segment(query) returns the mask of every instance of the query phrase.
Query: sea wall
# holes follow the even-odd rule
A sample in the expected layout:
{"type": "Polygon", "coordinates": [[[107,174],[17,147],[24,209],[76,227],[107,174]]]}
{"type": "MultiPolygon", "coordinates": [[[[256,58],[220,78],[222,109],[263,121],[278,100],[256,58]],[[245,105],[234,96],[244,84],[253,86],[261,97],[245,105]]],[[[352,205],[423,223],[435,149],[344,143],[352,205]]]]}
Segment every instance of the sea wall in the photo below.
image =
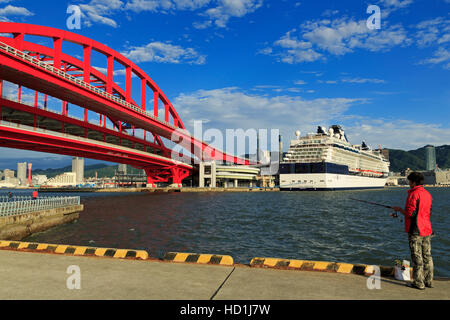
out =
{"type": "Polygon", "coordinates": [[[278,188],[196,188],[184,187],[182,188],[47,188],[39,189],[39,193],[59,193],[57,192],[66,193],[86,192],[99,193],[131,193],[148,192],[152,193],[189,192],[278,192],[281,190],[278,188]]]}
{"type": "Polygon", "coordinates": [[[0,217],[0,240],[20,240],[34,233],[41,232],[53,227],[59,225],[71,222],[79,218],[79,213],[83,211],[84,207],[83,205],[73,205],[69,206],[57,208],[11,216],[0,217]]]}

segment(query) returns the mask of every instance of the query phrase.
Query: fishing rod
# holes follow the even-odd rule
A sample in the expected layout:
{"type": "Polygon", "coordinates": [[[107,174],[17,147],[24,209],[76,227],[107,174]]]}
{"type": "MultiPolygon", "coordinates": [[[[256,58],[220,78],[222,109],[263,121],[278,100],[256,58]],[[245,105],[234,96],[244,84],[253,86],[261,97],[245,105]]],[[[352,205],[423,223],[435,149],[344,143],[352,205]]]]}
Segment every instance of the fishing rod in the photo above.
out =
{"type": "MultiPolygon", "coordinates": [[[[394,209],[394,207],[386,205],[373,202],[363,200],[352,198],[349,199],[360,202],[365,203],[376,206],[383,207],[389,209],[394,209]]],[[[393,213],[392,212],[391,217],[396,218],[398,218],[398,214],[397,213],[393,213]]]]}
{"type": "Polygon", "coordinates": [[[390,209],[394,209],[394,207],[390,206],[389,206],[382,204],[377,203],[363,200],[353,198],[349,198],[352,200],[365,203],[373,205],[382,207],[390,209]]]}

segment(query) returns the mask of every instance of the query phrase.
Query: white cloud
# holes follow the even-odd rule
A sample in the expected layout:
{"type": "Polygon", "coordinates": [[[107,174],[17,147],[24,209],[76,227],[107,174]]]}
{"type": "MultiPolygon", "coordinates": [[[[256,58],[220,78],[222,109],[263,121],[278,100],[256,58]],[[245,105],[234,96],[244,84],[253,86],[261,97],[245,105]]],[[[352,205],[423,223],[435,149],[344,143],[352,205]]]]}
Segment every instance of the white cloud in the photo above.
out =
{"type": "Polygon", "coordinates": [[[381,4],[382,2],[385,6],[395,8],[404,8],[410,5],[413,1],[414,0],[381,0],[381,4]]]}
{"type": "Polygon", "coordinates": [[[449,144],[450,138],[450,128],[431,123],[423,123],[406,120],[370,119],[362,119],[355,122],[356,123],[346,125],[346,131],[349,135],[350,140],[355,143],[365,140],[369,145],[376,146],[380,144],[384,147],[407,150],[416,149],[424,146],[428,144],[439,145],[449,144]]]}
{"type": "Polygon", "coordinates": [[[450,41],[450,19],[438,17],[437,18],[426,20],[419,23],[416,27],[418,30],[415,36],[418,47],[421,48],[433,47],[437,48],[432,57],[427,58],[419,61],[419,64],[441,64],[446,69],[450,69],[450,51],[449,47],[450,41]]]}
{"type": "Polygon", "coordinates": [[[230,18],[235,17],[242,17],[246,15],[255,11],[262,6],[264,0],[219,0],[217,6],[206,10],[203,15],[209,18],[209,20],[214,22],[217,27],[225,28],[230,18]]]}
{"type": "Polygon", "coordinates": [[[418,29],[416,36],[416,40],[419,47],[428,47],[434,45],[441,45],[450,42],[450,20],[442,17],[438,17],[433,19],[423,21],[418,24],[416,28],[418,29]]]}
{"type": "Polygon", "coordinates": [[[222,28],[226,26],[230,18],[237,17],[242,17],[253,12],[262,6],[263,0],[131,0],[127,1],[113,0],[92,0],[86,4],[78,4],[82,11],[84,22],[88,27],[95,23],[104,24],[115,28],[118,27],[117,22],[110,17],[123,12],[132,12],[137,13],[148,12],[173,13],[176,11],[194,11],[203,10],[200,15],[208,19],[201,22],[194,22],[193,27],[199,29],[204,29],[210,27],[214,24],[218,27],[222,28]]]}
{"type": "Polygon", "coordinates": [[[340,80],[345,83],[360,83],[358,84],[367,83],[386,83],[386,81],[381,79],[369,78],[347,78],[340,80]]]}
{"type": "Polygon", "coordinates": [[[383,7],[381,11],[382,15],[382,18],[386,18],[392,13],[398,10],[407,8],[407,7],[413,3],[413,0],[380,0],[379,3],[383,7]]]}
{"type": "Polygon", "coordinates": [[[208,20],[206,21],[199,23],[201,22],[195,22],[194,21],[193,26],[195,29],[199,29],[199,30],[208,28],[212,26],[212,22],[208,20]]]}
{"type": "Polygon", "coordinates": [[[242,128],[246,130],[252,128],[258,129],[265,128],[281,129],[284,136],[292,135],[299,128],[313,130],[316,123],[320,123],[339,118],[353,106],[368,102],[363,98],[328,98],[306,99],[299,96],[281,95],[251,94],[237,87],[231,87],[212,90],[199,90],[192,93],[180,94],[173,102],[184,122],[188,124],[195,120],[202,119],[209,121],[208,128],[217,128],[221,130],[242,128]]]}
{"type": "Polygon", "coordinates": [[[187,10],[191,11],[196,10],[203,7],[211,2],[211,0],[131,0],[125,5],[125,9],[130,10],[137,12],[149,11],[154,12],[162,11],[164,12],[174,10],[187,10]]]}
{"type": "Polygon", "coordinates": [[[280,61],[291,64],[305,62],[311,62],[325,58],[325,54],[342,55],[352,52],[357,49],[361,49],[375,52],[382,51],[389,51],[392,47],[408,45],[412,42],[407,36],[406,32],[401,25],[393,25],[385,27],[380,30],[371,30],[367,28],[365,20],[357,21],[344,17],[331,20],[326,19],[314,21],[308,21],[300,26],[300,30],[294,29],[288,32],[278,40],[274,42],[273,46],[260,51],[259,53],[278,57],[280,61]]]}
{"type": "Polygon", "coordinates": [[[372,83],[378,84],[382,83],[386,83],[386,81],[381,79],[369,78],[362,78],[356,77],[354,78],[345,78],[338,80],[317,80],[317,83],[336,84],[340,82],[343,83],[359,84],[372,83]]]}
{"type": "MultiPolygon", "coordinates": [[[[434,53],[433,57],[423,60],[418,64],[438,64],[443,62],[446,63],[450,62],[450,51],[446,49],[441,47],[434,53]]],[[[449,64],[445,64],[447,65],[443,66],[447,69],[449,68],[449,64]]]]}
{"type": "MultiPolygon", "coordinates": [[[[294,132],[299,129],[303,132],[313,132],[318,125],[343,124],[352,143],[359,144],[363,139],[375,148],[380,143],[383,147],[405,149],[415,149],[428,144],[440,145],[447,144],[450,140],[450,128],[431,123],[423,123],[400,119],[381,119],[367,118],[354,115],[352,111],[370,100],[363,98],[318,98],[314,99],[297,96],[282,95],[250,94],[238,87],[232,87],[212,90],[199,90],[192,93],[180,94],[174,101],[174,105],[186,124],[192,124],[194,120],[205,120],[204,130],[215,127],[225,133],[225,129],[236,129],[241,128],[245,130],[252,128],[257,129],[280,129],[286,143],[294,137],[294,132]]],[[[266,85],[267,89],[280,87],[266,85]]]]}
{"type": "Polygon", "coordinates": [[[83,21],[85,25],[90,26],[94,23],[98,23],[107,25],[115,28],[119,26],[116,21],[112,19],[107,17],[114,14],[119,10],[123,10],[124,3],[119,0],[92,0],[87,4],[79,4],[82,13],[83,21]]]}
{"type": "Polygon", "coordinates": [[[323,55],[311,49],[312,44],[308,42],[300,40],[296,37],[292,37],[291,33],[297,30],[295,29],[288,32],[281,38],[274,43],[274,48],[269,47],[264,49],[259,52],[260,54],[271,55],[278,57],[279,61],[290,64],[294,64],[298,63],[315,61],[321,58],[323,55]],[[275,52],[275,47],[283,48],[281,52],[275,52]]]}
{"type": "Polygon", "coordinates": [[[182,63],[195,64],[205,64],[206,60],[206,55],[200,55],[194,48],[182,48],[181,46],[173,45],[169,43],[156,42],[152,42],[148,44],[140,47],[131,47],[128,51],[121,53],[130,59],[138,63],[141,62],[147,62],[170,63],[178,64],[182,63]]]}
{"type": "Polygon", "coordinates": [[[408,39],[405,31],[401,25],[393,25],[385,27],[380,30],[371,30],[367,28],[365,20],[355,21],[344,17],[339,19],[331,20],[324,20],[313,22],[307,22],[301,27],[305,31],[302,36],[313,45],[334,55],[341,55],[352,51],[357,48],[372,51],[385,51],[395,46],[407,43],[408,39]]]}
{"type": "MultiPolygon", "coordinates": [[[[18,7],[10,5],[5,6],[7,7],[1,8],[0,9],[0,22],[7,22],[11,21],[7,18],[10,16],[33,16],[34,14],[27,9],[23,7],[18,7]]],[[[8,3],[11,1],[2,1],[4,2],[0,2],[1,3],[8,3]]]]}

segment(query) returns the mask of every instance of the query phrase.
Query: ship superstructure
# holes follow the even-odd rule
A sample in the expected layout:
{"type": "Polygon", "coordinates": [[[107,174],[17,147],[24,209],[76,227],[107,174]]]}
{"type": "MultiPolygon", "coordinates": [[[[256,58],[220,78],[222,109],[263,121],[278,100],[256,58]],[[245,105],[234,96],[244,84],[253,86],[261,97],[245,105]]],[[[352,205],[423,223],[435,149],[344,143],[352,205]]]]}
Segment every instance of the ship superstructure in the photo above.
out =
{"type": "Polygon", "coordinates": [[[351,145],[342,127],[338,125],[333,125],[327,130],[323,127],[318,127],[317,133],[304,136],[298,131],[296,133],[297,139],[291,141],[290,148],[280,166],[280,189],[285,190],[326,190],[380,188],[385,187],[389,171],[389,161],[384,157],[381,149],[373,150],[364,142],[360,145],[351,145]]]}

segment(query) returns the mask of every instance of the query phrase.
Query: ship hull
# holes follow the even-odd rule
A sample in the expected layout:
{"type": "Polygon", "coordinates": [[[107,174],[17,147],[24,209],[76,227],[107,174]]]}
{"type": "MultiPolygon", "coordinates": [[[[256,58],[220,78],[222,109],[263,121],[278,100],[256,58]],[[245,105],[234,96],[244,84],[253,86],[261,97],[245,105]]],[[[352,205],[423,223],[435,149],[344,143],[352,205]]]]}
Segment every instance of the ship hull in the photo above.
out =
{"type": "Polygon", "coordinates": [[[380,189],[384,189],[388,178],[378,178],[353,175],[320,173],[321,174],[280,174],[280,191],[326,191],[349,190],[380,189]]]}

